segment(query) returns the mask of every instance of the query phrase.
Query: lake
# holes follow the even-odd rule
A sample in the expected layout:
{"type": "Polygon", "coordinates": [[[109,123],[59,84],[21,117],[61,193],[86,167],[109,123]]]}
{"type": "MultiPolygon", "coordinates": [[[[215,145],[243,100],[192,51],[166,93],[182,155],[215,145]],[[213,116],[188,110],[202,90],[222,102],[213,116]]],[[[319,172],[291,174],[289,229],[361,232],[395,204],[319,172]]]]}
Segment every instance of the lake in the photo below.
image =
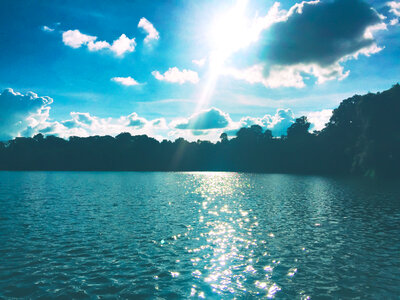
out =
{"type": "Polygon", "coordinates": [[[165,173],[127,172],[0,172],[0,298],[22,297],[27,298],[93,298],[97,297],[144,298],[193,298],[220,299],[264,297],[280,299],[338,298],[383,299],[397,298],[400,293],[400,190],[398,182],[373,181],[330,177],[212,172],[165,173]]]}

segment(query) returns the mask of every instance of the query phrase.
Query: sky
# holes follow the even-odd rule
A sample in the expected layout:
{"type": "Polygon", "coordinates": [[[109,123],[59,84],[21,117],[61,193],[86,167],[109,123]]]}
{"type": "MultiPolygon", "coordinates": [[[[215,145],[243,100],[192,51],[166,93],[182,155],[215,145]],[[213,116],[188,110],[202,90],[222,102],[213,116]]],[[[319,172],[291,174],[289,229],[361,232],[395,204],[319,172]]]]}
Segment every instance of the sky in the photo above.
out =
{"type": "Polygon", "coordinates": [[[281,136],[297,117],[305,115],[312,124],[311,130],[321,130],[341,101],[355,94],[382,91],[400,81],[400,1],[332,0],[308,1],[230,0],[208,1],[190,0],[150,1],[122,0],[52,1],[3,0],[0,16],[0,140],[8,140],[18,136],[32,136],[38,133],[66,138],[70,136],[115,135],[124,132],[149,135],[158,139],[218,140],[221,133],[226,131],[232,137],[239,128],[256,124],[271,130],[274,136],[281,136]]]}

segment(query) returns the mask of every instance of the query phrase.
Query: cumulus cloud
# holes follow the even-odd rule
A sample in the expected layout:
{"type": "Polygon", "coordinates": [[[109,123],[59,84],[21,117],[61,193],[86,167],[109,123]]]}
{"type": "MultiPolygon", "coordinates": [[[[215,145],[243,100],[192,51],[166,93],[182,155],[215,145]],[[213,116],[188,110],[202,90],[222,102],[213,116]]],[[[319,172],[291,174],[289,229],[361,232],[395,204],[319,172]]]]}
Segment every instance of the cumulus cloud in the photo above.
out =
{"type": "Polygon", "coordinates": [[[205,130],[212,129],[218,129],[227,127],[232,121],[228,114],[225,113],[218,109],[213,107],[207,110],[204,110],[194,114],[186,119],[182,119],[176,120],[171,123],[171,127],[178,129],[205,130]]]}
{"type": "Polygon", "coordinates": [[[273,136],[277,136],[286,135],[287,133],[287,129],[294,123],[295,119],[294,113],[289,109],[278,109],[275,115],[265,115],[263,118],[264,123],[266,126],[266,128],[272,131],[273,136]]]}
{"type": "Polygon", "coordinates": [[[170,82],[173,83],[177,83],[182,84],[186,82],[194,83],[194,84],[199,82],[199,80],[198,73],[194,71],[190,70],[184,69],[181,71],[176,67],[172,67],[167,70],[164,74],[162,74],[158,71],[153,71],[152,74],[157,80],[170,82]]]}
{"type": "Polygon", "coordinates": [[[72,126],[72,127],[81,126],[86,126],[90,127],[91,126],[97,122],[96,118],[91,116],[89,113],[75,112],[71,112],[70,115],[72,116],[72,120],[71,121],[75,123],[76,126],[72,126]]]}
{"type": "Polygon", "coordinates": [[[135,38],[130,39],[124,34],[122,34],[118,39],[114,41],[110,48],[111,51],[114,52],[117,56],[121,56],[125,54],[127,52],[133,52],[135,49],[136,44],[135,39],[135,38]]]}
{"type": "Polygon", "coordinates": [[[0,95],[0,140],[7,140],[20,135],[22,131],[31,126],[36,126],[47,119],[49,115],[50,105],[53,101],[53,99],[49,97],[40,97],[36,94],[32,92],[29,92],[24,95],[14,91],[11,89],[5,89],[0,95]]]}
{"type": "Polygon", "coordinates": [[[109,49],[111,46],[108,42],[104,41],[99,41],[95,42],[91,41],[87,44],[89,51],[98,51],[104,49],[109,49]]]}
{"type": "Polygon", "coordinates": [[[32,135],[40,132],[47,135],[54,135],[65,138],[72,136],[79,136],[84,137],[96,135],[108,135],[115,136],[122,132],[128,132],[133,135],[144,134],[162,139],[161,133],[165,133],[167,128],[163,127],[166,123],[165,119],[148,120],[142,117],[139,117],[137,113],[133,113],[126,116],[122,116],[118,118],[102,118],[83,112],[70,112],[71,119],[62,121],[44,122],[33,128],[29,128],[26,132],[32,135]]]}
{"type": "MultiPolygon", "coordinates": [[[[240,127],[249,127],[253,125],[257,125],[261,126],[264,130],[268,129],[272,131],[272,135],[276,137],[282,136],[287,134],[287,129],[294,123],[296,119],[294,113],[289,109],[277,109],[276,113],[273,115],[266,114],[263,118],[244,117],[238,122],[236,130],[231,130],[229,135],[234,135],[240,127]]],[[[310,131],[318,130],[322,130],[329,121],[331,116],[332,116],[333,110],[329,109],[325,109],[320,111],[310,112],[305,114],[308,120],[311,124],[310,131]]]]}
{"type": "Polygon", "coordinates": [[[129,127],[133,127],[137,129],[140,129],[147,125],[149,122],[144,118],[139,117],[137,113],[132,113],[127,117],[129,121],[128,125],[129,127]]]}
{"type": "MultiPolygon", "coordinates": [[[[221,133],[228,132],[230,136],[235,135],[240,128],[255,125],[261,126],[264,130],[268,129],[272,131],[273,136],[286,135],[287,129],[296,119],[291,109],[279,109],[272,115],[267,114],[261,118],[246,116],[237,121],[233,121],[228,113],[224,112],[217,108],[213,107],[209,109],[200,111],[186,118],[181,118],[173,120],[168,124],[164,118],[149,120],[140,116],[135,112],[115,118],[103,118],[92,115],[87,112],[70,112],[70,118],[56,121],[51,119],[49,115],[50,109],[53,99],[46,97],[40,97],[29,91],[25,96],[10,89],[6,89],[0,96],[0,140],[8,140],[17,136],[32,136],[39,133],[67,138],[71,136],[116,135],[122,132],[128,132],[133,135],[146,134],[161,140],[166,137],[173,139],[180,137],[192,141],[200,138],[212,141],[218,141],[221,133]]],[[[312,130],[321,130],[332,114],[332,110],[324,110],[319,112],[311,112],[306,115],[312,124],[312,130]]]]}
{"type": "Polygon", "coordinates": [[[212,108],[200,111],[186,118],[181,118],[173,120],[169,125],[168,138],[173,140],[181,137],[189,141],[195,141],[199,139],[212,141],[215,142],[219,140],[220,134],[238,126],[235,122],[233,122],[229,115],[217,108],[212,107],[212,108]]]}
{"type": "Polygon", "coordinates": [[[377,44],[374,37],[377,31],[387,29],[387,25],[383,22],[382,17],[362,0],[335,0],[333,1],[305,1],[295,4],[288,11],[280,9],[279,3],[274,4],[265,17],[260,17],[255,20],[256,27],[255,31],[258,41],[256,48],[258,52],[258,63],[243,70],[229,68],[224,71],[225,74],[252,83],[260,83],[269,88],[286,87],[295,87],[300,88],[305,86],[304,78],[311,75],[316,78],[318,84],[331,80],[342,80],[350,74],[345,70],[341,63],[350,59],[356,59],[361,55],[369,56],[383,50],[377,44]]]}
{"type": "Polygon", "coordinates": [[[6,141],[18,136],[32,136],[38,133],[42,133],[46,135],[53,135],[65,138],[72,136],[79,136],[83,137],[95,135],[116,135],[122,132],[128,132],[133,135],[140,134],[145,134],[160,139],[166,136],[168,128],[166,120],[162,118],[151,120],[141,117],[136,113],[132,113],[118,118],[101,118],[86,112],[70,112],[70,119],[57,121],[52,120],[49,115],[50,109],[53,99],[49,97],[40,97],[33,92],[29,92],[24,95],[7,88],[0,95],[0,140],[6,141]]]}
{"type": "Polygon", "coordinates": [[[192,140],[196,140],[200,135],[202,139],[205,139],[215,141],[219,140],[220,134],[224,132],[228,134],[228,136],[235,136],[238,130],[243,127],[250,127],[253,125],[257,125],[261,126],[263,130],[267,129],[272,131],[273,136],[278,137],[287,134],[287,130],[295,121],[295,114],[289,109],[277,109],[276,113],[272,115],[268,114],[261,118],[257,118],[249,116],[242,117],[239,121],[236,122],[232,120],[228,114],[216,108],[211,108],[194,114],[186,119],[178,119],[171,122],[170,125],[171,130],[168,134],[170,138],[184,137],[185,139],[192,140]]]}
{"type": "Polygon", "coordinates": [[[68,46],[76,49],[86,45],[89,51],[97,51],[105,49],[109,50],[118,56],[122,56],[126,53],[134,51],[136,46],[135,38],[130,39],[124,34],[123,34],[111,44],[105,41],[97,41],[97,37],[88,35],[82,33],[78,30],[70,30],[63,32],[62,37],[63,43],[68,46]]]}
{"type": "Polygon", "coordinates": [[[322,130],[329,121],[334,111],[330,109],[326,109],[321,111],[311,112],[306,115],[309,122],[311,123],[310,130],[311,131],[318,130],[316,131],[322,130]]]}
{"type": "Polygon", "coordinates": [[[42,31],[49,32],[53,32],[55,29],[49,27],[45,25],[43,26],[42,27],[42,31]]]}
{"type": "Polygon", "coordinates": [[[85,45],[96,40],[97,38],[96,36],[92,36],[84,34],[83,34],[78,30],[70,30],[63,32],[62,37],[63,43],[68,46],[74,48],[79,48],[83,45],[85,45]]]}
{"type": "Polygon", "coordinates": [[[136,81],[136,80],[129,76],[127,77],[114,77],[110,80],[121,84],[127,86],[135,86],[140,84],[136,81]]]}
{"type": "Polygon", "coordinates": [[[334,1],[318,2],[313,1],[312,4],[305,2],[302,3],[302,8],[296,7],[289,15],[288,19],[284,22],[279,22],[273,25],[263,38],[266,43],[266,48],[262,51],[261,56],[265,59],[279,65],[292,65],[302,63],[315,63],[321,66],[328,66],[337,62],[345,56],[353,54],[363,48],[371,46],[373,42],[370,37],[366,38],[364,34],[370,27],[382,23],[377,13],[362,0],[338,0],[334,1]]]}
{"type": "Polygon", "coordinates": [[[151,121],[152,126],[154,129],[165,130],[169,129],[169,128],[165,119],[164,118],[161,118],[157,119],[151,121]]]}
{"type": "Polygon", "coordinates": [[[273,137],[279,137],[287,134],[287,130],[295,121],[295,116],[293,112],[289,109],[284,109],[280,108],[282,109],[277,109],[274,115],[267,114],[261,118],[257,118],[248,116],[241,118],[239,122],[233,123],[230,130],[226,131],[229,136],[235,136],[238,130],[243,127],[251,127],[252,125],[256,125],[260,126],[264,130],[271,130],[273,137]]]}
{"type": "Polygon", "coordinates": [[[147,31],[147,36],[145,37],[144,42],[147,43],[151,42],[153,40],[158,40],[159,38],[159,32],[155,29],[154,25],[145,18],[143,18],[145,17],[141,18],[138,24],[138,27],[143,29],[146,33],[147,31]]]}

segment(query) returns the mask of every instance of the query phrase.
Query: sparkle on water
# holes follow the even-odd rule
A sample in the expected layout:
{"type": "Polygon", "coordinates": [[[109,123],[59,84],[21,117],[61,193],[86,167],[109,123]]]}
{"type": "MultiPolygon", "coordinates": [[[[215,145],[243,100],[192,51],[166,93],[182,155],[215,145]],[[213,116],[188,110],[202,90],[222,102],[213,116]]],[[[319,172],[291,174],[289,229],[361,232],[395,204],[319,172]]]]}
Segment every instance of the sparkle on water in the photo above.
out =
{"type": "Polygon", "coordinates": [[[69,298],[98,296],[184,298],[228,298],[239,297],[293,298],[308,299],[312,297],[374,297],[390,298],[398,295],[400,222],[399,191],[392,185],[378,185],[348,180],[306,176],[241,174],[235,173],[135,173],[2,172],[0,178],[0,297],[64,297],[69,298]]]}

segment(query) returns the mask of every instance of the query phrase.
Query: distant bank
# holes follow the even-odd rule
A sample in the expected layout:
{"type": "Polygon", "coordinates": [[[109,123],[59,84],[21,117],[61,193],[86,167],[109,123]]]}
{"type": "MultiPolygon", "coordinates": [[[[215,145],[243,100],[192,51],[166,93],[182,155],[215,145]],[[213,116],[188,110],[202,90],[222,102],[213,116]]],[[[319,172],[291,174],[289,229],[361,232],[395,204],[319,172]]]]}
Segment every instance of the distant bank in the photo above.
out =
{"type": "Polygon", "coordinates": [[[150,171],[230,171],[314,174],[351,174],[372,177],[399,177],[400,163],[400,85],[396,84],[390,89],[380,93],[370,93],[362,96],[356,95],[343,101],[333,112],[331,119],[322,131],[309,133],[310,124],[305,117],[298,118],[287,131],[287,135],[279,138],[273,138],[271,132],[256,125],[238,130],[235,138],[229,139],[226,134],[221,134],[221,140],[215,144],[208,141],[189,142],[181,138],[173,142],[166,140],[161,142],[145,135],[132,136],[128,133],[122,133],[114,137],[109,136],[71,137],[67,140],[53,136],[36,135],[32,138],[16,138],[5,143],[0,143],[0,170],[55,170],[150,171]]]}

